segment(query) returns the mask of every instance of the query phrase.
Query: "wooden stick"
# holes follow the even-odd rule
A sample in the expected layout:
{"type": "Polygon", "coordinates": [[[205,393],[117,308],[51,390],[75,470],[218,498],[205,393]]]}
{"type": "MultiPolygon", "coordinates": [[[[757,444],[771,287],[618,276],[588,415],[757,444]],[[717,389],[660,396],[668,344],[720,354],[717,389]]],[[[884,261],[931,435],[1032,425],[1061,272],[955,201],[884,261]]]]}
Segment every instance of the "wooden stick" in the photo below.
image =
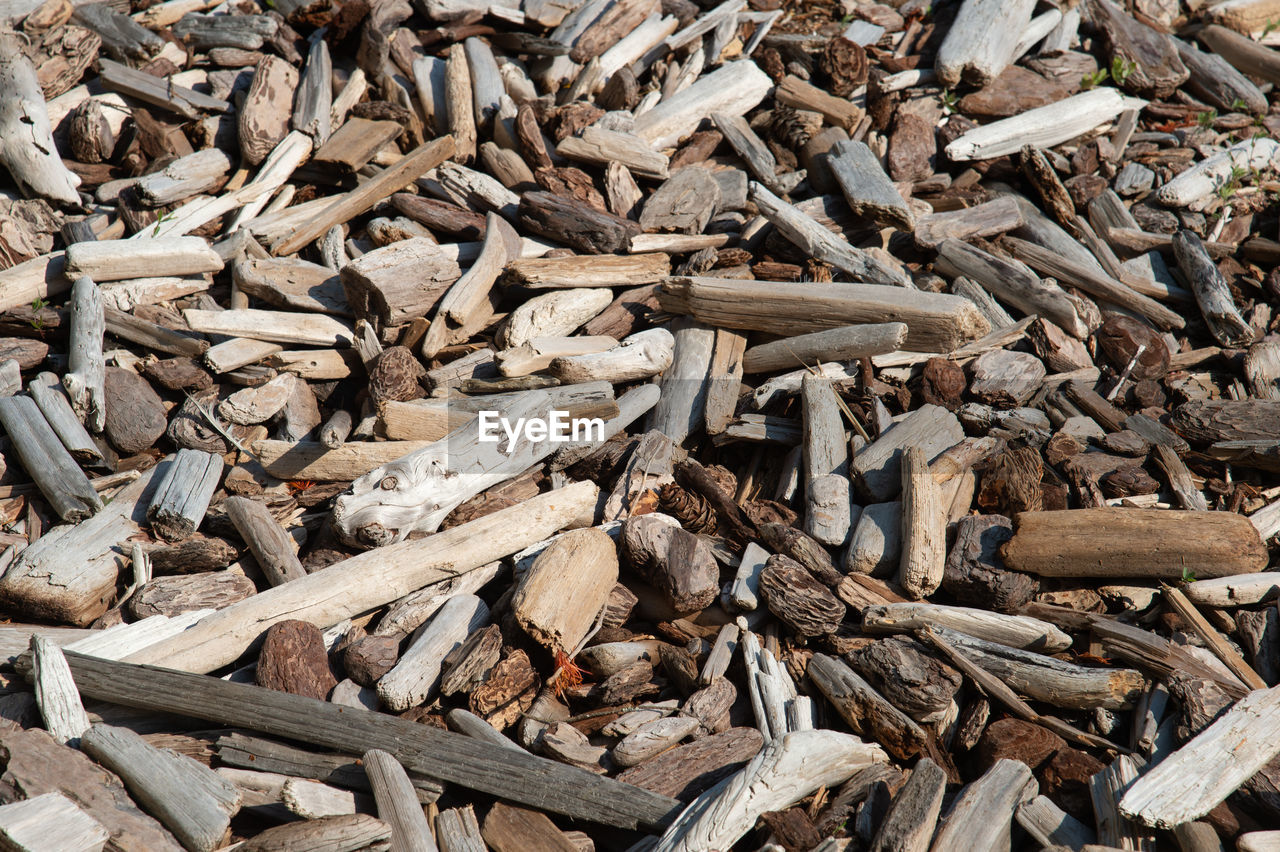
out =
{"type": "Polygon", "coordinates": [[[772,81],[750,59],[726,63],[715,71],[700,78],[693,85],[660,103],[637,118],[633,132],[650,143],[656,151],[671,147],[695,130],[699,122],[714,112],[743,115],[759,104],[772,86],[772,81]]]}
{"type": "Polygon", "coordinates": [[[966,787],[953,805],[947,819],[934,839],[932,849],[938,852],[951,849],[996,849],[1008,843],[1014,814],[1020,805],[1035,795],[1038,785],[1028,766],[1024,762],[1008,759],[1000,759],[980,778],[966,787]]]}
{"type": "Polygon", "coordinates": [[[1233,300],[1228,283],[1206,251],[1199,237],[1191,231],[1182,230],[1174,235],[1172,244],[1175,256],[1183,273],[1189,281],[1202,315],[1215,339],[1223,346],[1241,346],[1252,342],[1256,333],[1240,313],[1233,300]]]}
{"type": "Polygon", "coordinates": [[[238,496],[228,498],[223,504],[232,523],[253,554],[271,586],[277,586],[306,576],[306,572],[295,553],[293,540],[261,502],[238,496]]]}
{"type": "Polygon", "coordinates": [[[122,778],[131,793],[177,837],[187,849],[197,852],[210,852],[220,846],[233,816],[240,810],[241,792],[209,768],[186,756],[152,746],[131,730],[99,724],[94,726],[82,737],[81,746],[89,755],[122,778]]]}
{"type": "Polygon", "coordinates": [[[408,770],[541,809],[621,827],[661,826],[671,819],[679,805],[675,800],[514,750],[382,714],[359,713],[317,700],[203,676],[70,654],[67,658],[82,694],[123,705],[172,712],[356,754],[378,747],[395,756],[408,770]]]}
{"type": "Polygon", "coordinates": [[[1050,148],[1073,138],[1117,117],[1124,110],[1145,106],[1145,101],[1123,96],[1118,89],[1103,87],[1079,94],[1050,105],[1029,110],[1012,118],[1002,119],[966,132],[946,146],[946,154],[954,162],[985,159],[1015,153],[1028,144],[1043,148],[1050,148]]]}
{"type": "Polygon", "coordinates": [[[103,430],[105,419],[105,364],[102,348],[105,323],[101,290],[88,276],[81,276],[73,285],[70,303],[71,313],[71,337],[69,350],[68,369],[62,380],[73,409],[89,429],[99,433],[103,430]]]}
{"type": "Polygon", "coordinates": [[[226,607],[169,641],[158,643],[128,658],[133,662],[162,662],[172,667],[209,671],[233,661],[259,639],[266,626],[289,617],[328,627],[346,618],[390,602],[431,583],[466,573],[547,537],[595,505],[596,487],[589,483],[577,483],[530,499],[521,504],[417,541],[405,542],[357,556],[226,607]],[[340,600],[324,593],[323,589],[343,588],[340,600]]]}
{"type": "Polygon", "coordinates": [[[223,470],[223,459],[215,454],[184,448],[179,450],[176,457],[159,486],[147,510],[147,518],[155,532],[169,541],[180,541],[191,537],[205,517],[209,503],[218,487],[223,470]]]}
{"type": "Polygon", "coordinates": [[[440,301],[435,316],[422,343],[423,358],[433,358],[443,347],[466,341],[483,328],[494,313],[489,297],[491,289],[498,276],[508,264],[520,256],[521,247],[520,238],[510,224],[496,214],[491,212],[487,215],[485,235],[480,255],[467,272],[458,279],[440,301]]]}
{"type": "Polygon", "coordinates": [[[102,502],[84,474],[54,433],[32,399],[24,397],[0,397],[0,420],[22,464],[59,517],[72,523],[84,520],[102,508],[102,502]]]}
{"type": "Polygon", "coordinates": [[[938,484],[929,470],[927,457],[919,446],[908,446],[904,451],[902,462],[902,552],[898,578],[899,583],[912,597],[923,598],[932,594],[941,584],[946,557],[945,517],[942,511],[938,484]]]}
{"type": "Polygon", "coordinates": [[[376,803],[379,817],[392,827],[391,848],[405,852],[436,852],[437,848],[428,822],[407,773],[393,755],[380,749],[370,749],[363,754],[363,763],[376,803]]]}
{"type": "Polygon", "coordinates": [[[805,437],[804,456],[806,483],[805,531],[821,542],[835,546],[842,545],[848,537],[852,521],[851,487],[848,475],[848,446],[835,392],[828,380],[805,375],[802,386],[805,437]]]}
{"type": "Polygon", "coordinates": [[[6,848],[27,852],[44,848],[62,850],[66,852],[100,852],[111,837],[110,832],[96,819],[60,792],[49,792],[0,807],[0,841],[6,848]]]}
{"type": "Polygon", "coordinates": [[[1071,637],[1051,624],[1028,616],[1007,615],[979,609],[923,603],[898,603],[866,607],[862,613],[864,631],[871,634],[913,631],[932,625],[943,626],[967,635],[1016,648],[1046,653],[1057,653],[1069,648],[1072,642],[1071,637]]]}
{"type": "Polygon", "coordinates": [[[224,263],[203,238],[182,236],[137,240],[102,240],[76,243],[68,248],[66,255],[66,274],[71,277],[87,276],[99,283],[104,282],[156,276],[182,276],[222,271],[224,263]]]}
{"type": "Polygon", "coordinates": [[[77,746],[81,737],[90,727],[90,721],[85,711],[62,649],[49,638],[33,633],[30,639],[36,702],[46,729],[55,740],[61,743],[77,746]]]}
{"type": "Polygon", "coordinates": [[[324,234],[332,224],[345,222],[371,208],[378,202],[411,183],[420,175],[439,165],[455,153],[453,136],[443,136],[425,144],[359,187],[338,197],[323,209],[323,213],[302,222],[271,245],[272,254],[278,256],[292,254],[324,234]]]}
{"type": "Polygon", "coordinates": [[[1012,4],[979,0],[966,0],[938,49],[934,67],[938,77],[948,88],[953,87],[964,78],[976,85],[988,85],[1012,60],[1016,41],[1031,20],[1035,3],[1025,0],[1012,4]]]}
{"type": "Polygon", "coordinates": [[[27,387],[28,392],[39,408],[41,413],[72,457],[83,465],[92,467],[102,465],[104,457],[72,409],[66,393],[58,377],[54,373],[42,372],[29,381],[27,387]]]}
{"type": "Polygon", "coordinates": [[[841,660],[821,654],[814,654],[806,670],[813,682],[855,732],[869,737],[880,743],[895,757],[905,760],[926,748],[927,736],[915,722],[877,692],[860,676],[841,660]]]}
{"type": "Polygon", "coordinates": [[[659,296],[662,309],[675,313],[688,313],[706,325],[739,329],[767,331],[774,334],[795,335],[858,323],[906,322],[909,332],[904,344],[909,350],[925,352],[951,351],[971,339],[983,337],[991,327],[967,298],[878,285],[835,283],[782,283],[712,278],[676,277],[667,279],[659,296]]]}
{"type": "Polygon", "coordinates": [[[1205,642],[1213,653],[1247,686],[1252,689],[1267,689],[1267,684],[1219,632],[1213,628],[1192,602],[1178,588],[1166,587],[1162,592],[1165,602],[1187,622],[1195,633],[1205,642]]]}

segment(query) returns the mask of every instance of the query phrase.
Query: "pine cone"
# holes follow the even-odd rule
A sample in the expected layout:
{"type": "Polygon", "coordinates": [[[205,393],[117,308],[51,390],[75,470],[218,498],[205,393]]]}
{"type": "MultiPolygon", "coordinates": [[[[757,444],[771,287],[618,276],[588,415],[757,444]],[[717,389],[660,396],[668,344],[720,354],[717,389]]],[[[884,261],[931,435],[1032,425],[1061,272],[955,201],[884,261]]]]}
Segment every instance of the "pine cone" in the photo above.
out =
{"type": "Polygon", "coordinates": [[[660,510],[678,520],[684,528],[694,533],[714,533],[718,526],[718,519],[712,507],[701,495],[687,490],[674,483],[669,483],[662,486],[658,493],[660,510]]]}
{"type": "Polygon", "coordinates": [[[370,393],[376,404],[387,400],[404,401],[421,398],[426,395],[419,381],[426,375],[426,370],[410,350],[402,346],[392,346],[384,350],[378,357],[369,373],[370,393]]]}
{"type": "Polygon", "coordinates": [[[811,135],[811,129],[794,108],[782,106],[775,109],[770,118],[767,130],[771,139],[781,146],[792,151],[798,151],[809,139],[811,135]]]}
{"type": "Polygon", "coordinates": [[[868,63],[865,51],[861,46],[838,36],[829,41],[820,59],[820,67],[831,79],[829,91],[837,97],[846,98],[858,87],[866,83],[868,76],[868,63]]]}

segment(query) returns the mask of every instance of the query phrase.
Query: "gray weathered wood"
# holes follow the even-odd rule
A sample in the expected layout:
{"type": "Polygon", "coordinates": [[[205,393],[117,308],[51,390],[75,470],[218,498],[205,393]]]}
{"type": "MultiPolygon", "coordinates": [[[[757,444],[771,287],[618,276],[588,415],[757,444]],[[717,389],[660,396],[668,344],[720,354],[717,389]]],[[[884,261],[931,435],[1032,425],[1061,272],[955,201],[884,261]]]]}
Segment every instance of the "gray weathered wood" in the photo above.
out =
{"type": "Polygon", "coordinates": [[[231,496],[224,503],[228,517],[253,554],[271,586],[277,586],[307,575],[295,553],[293,540],[274,518],[264,504],[246,497],[231,496]]]}
{"type": "Polygon", "coordinates": [[[921,447],[908,445],[904,448],[901,465],[902,475],[902,548],[898,582],[911,597],[924,598],[932,594],[941,584],[946,557],[946,519],[941,502],[939,486],[928,466],[929,460],[921,447]]]}
{"type": "Polygon", "coordinates": [[[191,758],[151,746],[137,734],[127,729],[98,724],[85,733],[81,740],[81,748],[96,760],[121,777],[131,794],[192,852],[210,852],[220,846],[232,818],[241,808],[241,793],[236,787],[191,758]]]}
{"type": "Polygon", "coordinates": [[[100,852],[112,836],[106,828],[69,798],[58,792],[50,792],[0,806],[0,846],[11,852],[39,852],[43,850],[57,850],[61,852],[100,852]]]}
{"type": "Polygon", "coordinates": [[[41,413],[72,457],[83,465],[95,466],[103,463],[104,458],[102,452],[93,441],[73,410],[62,383],[54,373],[43,372],[36,375],[27,385],[28,392],[39,408],[41,413]]]}
{"type": "Polygon", "coordinates": [[[938,765],[928,758],[923,758],[916,763],[907,782],[898,793],[880,825],[870,846],[868,852],[926,852],[933,835],[941,809],[947,781],[946,774],[938,765]]]}
{"type": "Polygon", "coordinates": [[[918,447],[924,451],[926,460],[931,461],[940,453],[960,442],[964,437],[963,429],[955,415],[940,406],[924,405],[890,428],[854,456],[851,467],[855,481],[873,502],[884,503],[897,495],[901,488],[901,469],[903,452],[909,447],[918,447]]]}
{"type": "Polygon", "coordinates": [[[53,640],[37,634],[32,634],[30,644],[36,701],[46,729],[55,740],[65,744],[78,745],[81,736],[90,728],[90,722],[84,708],[63,652],[53,640]]]}
{"type": "Polygon", "coordinates": [[[841,546],[849,535],[852,519],[851,485],[848,476],[848,444],[834,388],[829,380],[806,375],[801,386],[805,429],[804,454],[806,489],[805,531],[826,545],[841,546]]]}
{"type": "Polygon", "coordinates": [[[903,323],[890,322],[853,325],[785,338],[751,347],[743,354],[743,373],[765,373],[810,366],[820,362],[857,360],[896,351],[901,348],[908,336],[908,326],[903,323]]]}
{"type": "Polygon", "coordinates": [[[60,518],[73,523],[86,519],[102,508],[102,501],[79,466],[75,462],[40,412],[35,402],[28,397],[0,397],[0,423],[9,437],[21,463],[60,518]]]}
{"type": "Polygon", "coordinates": [[[910,207],[884,171],[879,160],[863,141],[839,141],[828,151],[826,164],[839,185],[850,208],[855,214],[872,218],[879,222],[896,226],[905,230],[913,230],[916,225],[916,218],[910,207]]]}
{"type": "Polygon", "coordinates": [[[105,362],[103,354],[103,337],[105,330],[104,310],[101,289],[87,276],[80,276],[73,285],[70,303],[71,315],[71,335],[68,357],[68,371],[62,378],[73,409],[91,431],[101,433],[105,422],[105,362]]]}
{"type": "Polygon", "coordinates": [[[379,818],[392,827],[391,848],[395,852],[436,852],[437,848],[428,822],[407,773],[394,756],[380,749],[371,749],[363,754],[363,762],[376,801],[379,818]]]}
{"type": "Polygon", "coordinates": [[[994,850],[1008,846],[1014,813],[1022,803],[1034,797],[1038,786],[1028,766],[1020,761],[1001,758],[983,776],[966,787],[954,803],[944,824],[934,839],[931,849],[938,852],[955,849],[994,850]]]}
{"type": "Polygon", "coordinates": [[[1174,252],[1183,273],[1189,282],[1203,317],[1215,339],[1223,346],[1240,346],[1248,344],[1254,339],[1256,332],[1240,313],[1232,298],[1228,282],[1205,250],[1200,238],[1191,231],[1183,230],[1173,236],[1174,252]]]}
{"type": "Polygon", "coordinates": [[[661,384],[661,396],[651,415],[650,427],[670,437],[676,445],[682,444],[696,427],[702,423],[707,392],[707,384],[716,336],[715,330],[688,319],[683,318],[673,325],[674,347],[672,364],[664,373],[661,384]]]}
{"type": "Polygon", "coordinates": [[[293,129],[301,131],[312,137],[316,149],[328,141],[331,132],[332,90],[332,63],[327,42],[323,39],[317,39],[309,50],[306,66],[302,73],[296,99],[296,106],[291,119],[293,129]]]}
{"type": "Polygon", "coordinates": [[[191,537],[204,519],[210,501],[219,484],[223,469],[223,459],[215,454],[185,448],[180,450],[159,486],[147,511],[147,518],[155,532],[169,541],[180,541],[191,537]]]}
{"type": "Polygon", "coordinates": [[[979,86],[991,83],[1014,58],[1013,51],[1018,38],[1030,22],[1035,3],[1024,0],[1011,4],[993,0],[965,0],[938,50],[934,67],[939,79],[949,87],[954,87],[962,78],[979,86]]]}

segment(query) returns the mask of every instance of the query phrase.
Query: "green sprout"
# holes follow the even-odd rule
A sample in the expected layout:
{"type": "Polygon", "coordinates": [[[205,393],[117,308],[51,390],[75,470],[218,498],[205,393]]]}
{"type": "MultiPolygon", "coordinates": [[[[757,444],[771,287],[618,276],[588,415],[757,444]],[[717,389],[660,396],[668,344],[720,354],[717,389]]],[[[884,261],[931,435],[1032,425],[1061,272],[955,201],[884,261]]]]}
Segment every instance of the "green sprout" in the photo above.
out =
{"type": "Polygon", "coordinates": [[[942,90],[941,97],[943,107],[945,115],[953,115],[957,110],[958,99],[954,91],[950,90],[942,90]]]}
{"type": "Polygon", "coordinates": [[[1195,573],[1188,566],[1184,565],[1181,572],[1181,578],[1184,583],[1192,583],[1196,581],[1195,573]]]}
{"type": "Polygon", "coordinates": [[[1119,86],[1123,86],[1129,77],[1137,68],[1136,62],[1126,60],[1121,57],[1117,56],[1112,59],[1110,70],[1111,76],[1119,86]]]}
{"type": "Polygon", "coordinates": [[[155,237],[159,236],[161,227],[165,223],[173,219],[175,214],[171,211],[159,215],[154,226],[152,236],[155,237]]]}
{"type": "Polygon", "coordinates": [[[1230,107],[1232,111],[1246,113],[1248,112],[1248,104],[1241,98],[1236,97],[1231,103],[1230,107]]]}
{"type": "Polygon", "coordinates": [[[1202,128],[1207,129],[1212,127],[1218,116],[1216,109],[1212,108],[1204,112],[1199,113],[1196,118],[1197,125],[1202,128]]]}
{"type": "Polygon", "coordinates": [[[1088,90],[1095,88],[1105,82],[1109,78],[1109,73],[1107,69],[1103,68],[1094,72],[1083,75],[1081,79],[1081,89],[1088,90]]]}

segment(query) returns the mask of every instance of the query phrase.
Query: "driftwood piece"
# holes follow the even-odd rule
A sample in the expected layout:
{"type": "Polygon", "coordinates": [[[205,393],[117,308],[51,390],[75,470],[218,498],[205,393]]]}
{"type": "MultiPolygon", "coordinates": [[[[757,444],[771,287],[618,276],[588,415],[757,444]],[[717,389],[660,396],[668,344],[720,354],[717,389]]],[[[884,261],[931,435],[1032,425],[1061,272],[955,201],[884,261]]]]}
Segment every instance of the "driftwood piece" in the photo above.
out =
{"type": "Polygon", "coordinates": [[[1071,637],[1051,624],[1026,616],[999,614],[977,609],[924,603],[898,603],[864,608],[863,613],[863,629],[870,633],[912,631],[931,625],[942,626],[968,635],[1020,649],[1052,653],[1064,650],[1071,645],[1071,637]]]}
{"type": "Polygon", "coordinates": [[[81,180],[63,164],[52,136],[48,112],[36,71],[16,35],[10,34],[0,39],[0,88],[7,94],[0,108],[0,133],[6,141],[0,149],[0,161],[25,193],[42,197],[67,205],[79,205],[80,199],[77,190],[81,180]]]}
{"type": "Polygon", "coordinates": [[[964,78],[979,86],[989,84],[1014,59],[1013,48],[1017,38],[1031,20],[1034,3],[1024,1],[1011,5],[985,0],[966,0],[938,50],[934,68],[939,80],[951,88],[964,78]]]}
{"type": "Polygon", "coordinates": [[[923,598],[932,594],[940,585],[943,577],[946,555],[945,517],[940,504],[939,486],[928,467],[928,459],[922,447],[908,445],[903,451],[901,466],[902,476],[902,549],[898,581],[911,597],[923,598]]]}
{"type": "Polygon", "coordinates": [[[993,849],[1008,843],[1014,815],[1019,806],[1035,796],[1038,786],[1028,766],[1020,761],[1000,759],[979,779],[966,787],[953,805],[946,821],[935,837],[932,848],[938,852],[948,849],[993,849]]]}
{"type": "Polygon", "coordinates": [[[67,391],[73,409],[90,430],[101,433],[105,424],[105,363],[102,350],[105,325],[101,290],[88,276],[82,276],[73,284],[71,298],[71,341],[67,372],[63,377],[63,386],[67,391]]]}
{"type": "Polygon", "coordinates": [[[907,782],[898,793],[878,829],[869,849],[875,852],[925,852],[928,848],[941,810],[946,784],[946,773],[930,759],[922,758],[915,766],[907,782]]]}
{"type": "Polygon", "coordinates": [[[509,224],[494,213],[488,213],[484,240],[479,256],[467,272],[461,276],[441,299],[433,321],[429,327],[422,343],[422,357],[433,358],[443,347],[466,341],[484,326],[492,316],[493,310],[490,301],[490,291],[498,276],[509,263],[519,257],[521,247],[520,238],[509,224]]]}
{"type": "Polygon", "coordinates": [[[75,414],[61,382],[55,374],[46,372],[36,375],[27,385],[28,392],[36,403],[45,419],[74,459],[83,465],[100,466],[104,460],[102,450],[95,444],[75,414]]]}
{"type": "Polygon", "coordinates": [[[805,435],[804,456],[806,483],[806,532],[828,545],[842,545],[849,535],[852,518],[851,490],[848,475],[848,449],[835,392],[829,381],[807,376],[803,379],[802,391],[805,435]]]}
{"type": "Polygon", "coordinates": [[[742,115],[754,108],[764,97],[773,83],[751,60],[741,60],[725,64],[715,71],[700,78],[697,82],[642,114],[636,121],[633,132],[657,150],[671,147],[695,130],[700,121],[715,112],[742,115]]]}
{"type": "Polygon", "coordinates": [[[1201,312],[1215,339],[1224,346],[1241,346],[1250,343],[1255,338],[1255,331],[1240,313],[1233,300],[1227,281],[1205,250],[1198,236],[1189,231],[1183,230],[1174,235],[1173,242],[1174,253],[1183,272],[1190,283],[1201,312]]]}
{"type": "Polygon", "coordinates": [[[380,749],[372,749],[364,753],[362,760],[375,798],[379,817],[391,827],[393,848],[407,852],[436,852],[437,848],[428,822],[407,773],[394,756],[380,749]]]}
{"type": "Polygon", "coordinates": [[[94,818],[61,793],[46,793],[0,807],[0,844],[16,852],[34,852],[41,849],[58,849],[67,852],[100,852],[110,838],[109,832],[94,818]]]}
{"type": "Polygon", "coordinates": [[[300,578],[306,574],[294,551],[293,541],[262,503],[244,497],[234,496],[227,499],[224,504],[228,517],[253,554],[270,584],[275,586],[300,578]]]}
{"type": "Polygon", "coordinates": [[[1280,715],[1280,687],[1251,692],[1193,739],[1135,781],[1120,799],[1119,810],[1125,816],[1155,827],[1168,828],[1202,817],[1268,763],[1280,750],[1276,738],[1268,733],[1280,715]]]}
{"type": "Polygon", "coordinates": [[[102,508],[101,499],[40,412],[35,402],[27,397],[0,397],[0,420],[22,464],[59,517],[72,523],[86,519],[102,508]]]}
{"type": "Polygon", "coordinates": [[[907,447],[919,447],[930,461],[939,454],[962,440],[964,435],[958,419],[950,412],[940,406],[924,405],[883,433],[879,438],[856,454],[851,463],[851,469],[857,485],[873,502],[882,503],[896,496],[902,485],[901,473],[903,453],[907,447]]]}
{"type": "Polygon", "coordinates": [[[610,538],[598,530],[577,530],[557,537],[522,577],[512,597],[512,610],[521,626],[544,646],[566,652],[579,648],[617,581],[618,566],[615,546],[610,538]],[[571,575],[574,592],[572,596],[565,594],[571,575]]]}
{"type": "Polygon", "coordinates": [[[205,517],[209,503],[220,482],[223,470],[223,460],[215,454],[188,449],[180,449],[156,492],[147,511],[147,518],[155,532],[168,541],[180,541],[191,537],[205,517]]]}
{"type": "Polygon", "coordinates": [[[866,745],[858,739],[832,731],[803,731],[789,734],[770,744],[740,772],[700,796],[670,826],[654,848],[654,852],[686,852],[697,849],[728,848],[753,827],[758,817],[764,812],[785,809],[818,787],[840,784],[861,767],[886,760],[879,747],[866,745]]]}
{"type": "Polygon", "coordinates": [[[877,221],[907,230],[914,230],[917,218],[908,204],[884,172],[878,159],[864,143],[853,141],[840,141],[833,146],[827,156],[827,166],[838,183],[851,210],[858,215],[871,217],[877,221]]]}
{"type": "Polygon", "coordinates": [[[960,297],[879,285],[834,283],[788,284],[781,288],[777,283],[700,277],[674,277],[666,280],[659,298],[662,309],[678,313],[688,313],[706,325],[738,329],[767,331],[774,334],[795,335],[858,323],[906,322],[909,328],[905,346],[914,351],[950,351],[989,332],[991,328],[972,302],[960,297]]]}
{"type": "Polygon", "coordinates": [[[45,728],[57,742],[78,746],[81,736],[90,728],[90,722],[83,706],[62,650],[48,638],[33,634],[30,641],[32,660],[32,670],[36,700],[45,728]]]}
{"type": "Polygon", "coordinates": [[[82,746],[87,753],[122,777],[132,794],[161,820],[188,849],[208,852],[218,847],[241,803],[241,792],[208,768],[190,758],[150,746],[137,734],[126,729],[98,724],[82,737],[82,746]]]}
{"type": "Polygon", "coordinates": [[[1053,104],[1033,109],[1014,117],[1000,120],[968,131],[947,145],[945,154],[955,162],[985,159],[1015,153],[1028,144],[1043,148],[1049,148],[1073,138],[1117,117],[1124,110],[1142,106],[1145,102],[1124,96],[1115,88],[1103,87],[1079,94],[1053,104]]]}
{"type": "Polygon", "coordinates": [[[1097,577],[1163,577],[1177,580],[1189,572],[1208,578],[1260,572],[1267,564],[1264,547],[1247,518],[1224,513],[1171,510],[1128,510],[1092,509],[1019,513],[1015,519],[1017,527],[1014,537],[1002,547],[1002,555],[1010,568],[1046,576],[1097,577]],[[1177,541],[1176,555],[1165,561],[1158,556],[1166,545],[1177,541]]]}
{"type": "Polygon", "coordinates": [[[889,702],[847,665],[838,659],[821,654],[814,654],[807,668],[808,675],[855,732],[868,736],[884,746],[892,755],[900,759],[907,759],[926,747],[927,735],[913,720],[889,702]]]}

